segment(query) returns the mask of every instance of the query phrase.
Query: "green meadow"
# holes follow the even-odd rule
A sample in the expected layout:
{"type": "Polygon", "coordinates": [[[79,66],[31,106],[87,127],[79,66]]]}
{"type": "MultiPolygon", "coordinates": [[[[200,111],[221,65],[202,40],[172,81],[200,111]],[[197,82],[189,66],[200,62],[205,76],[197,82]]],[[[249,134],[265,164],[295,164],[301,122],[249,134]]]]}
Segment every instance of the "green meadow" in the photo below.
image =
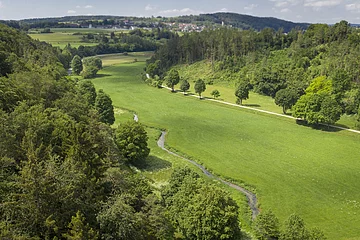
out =
{"type": "MultiPolygon", "coordinates": [[[[360,234],[360,180],[360,151],[360,135],[345,131],[317,130],[298,124],[293,120],[238,108],[195,98],[178,93],[172,93],[168,90],[149,87],[142,81],[141,74],[146,63],[140,61],[136,62],[119,64],[106,67],[98,73],[100,77],[93,80],[97,90],[101,88],[112,97],[114,108],[122,110],[117,112],[117,118],[129,119],[135,111],[141,122],[151,127],[164,129],[168,131],[166,143],[169,148],[191,158],[205,166],[214,173],[226,179],[230,179],[254,191],[258,196],[261,209],[272,209],[282,222],[292,213],[300,214],[309,226],[321,228],[327,235],[329,239],[358,239],[360,234]]],[[[173,159],[156,147],[155,140],[159,135],[159,131],[150,130],[150,145],[154,156],[179,164],[179,159],[173,159]]],[[[163,162],[168,168],[152,173],[158,184],[164,183],[171,172],[170,167],[163,162]]],[[[263,105],[252,100],[252,94],[246,104],[263,105]]],[[[223,98],[227,100],[225,89],[219,89],[223,98]]]]}
{"type": "Polygon", "coordinates": [[[113,65],[125,63],[141,62],[145,62],[148,58],[150,58],[153,53],[152,51],[148,52],[138,52],[128,53],[124,55],[123,53],[111,54],[102,55],[98,55],[99,58],[101,58],[103,65],[103,67],[107,67],[113,65]]]}
{"type": "Polygon", "coordinates": [[[93,46],[98,44],[96,43],[90,43],[82,42],[82,35],[74,35],[74,33],[78,33],[85,34],[89,33],[96,34],[104,33],[105,34],[109,34],[112,32],[118,33],[123,32],[127,32],[127,30],[106,29],[88,28],[52,28],[51,31],[53,33],[40,33],[38,29],[34,29],[30,30],[28,35],[32,38],[40,41],[44,41],[56,47],[64,48],[67,44],[71,44],[72,47],[79,47],[80,45],[85,46],[93,46]]]}
{"type": "Polygon", "coordinates": [[[44,41],[50,44],[55,47],[57,47],[64,48],[67,44],[71,44],[72,47],[79,47],[80,45],[87,46],[93,46],[97,44],[95,43],[86,43],[81,40],[82,36],[80,35],[74,35],[71,33],[56,32],[52,33],[43,33],[29,34],[30,37],[37,40],[42,41],[44,41]]]}

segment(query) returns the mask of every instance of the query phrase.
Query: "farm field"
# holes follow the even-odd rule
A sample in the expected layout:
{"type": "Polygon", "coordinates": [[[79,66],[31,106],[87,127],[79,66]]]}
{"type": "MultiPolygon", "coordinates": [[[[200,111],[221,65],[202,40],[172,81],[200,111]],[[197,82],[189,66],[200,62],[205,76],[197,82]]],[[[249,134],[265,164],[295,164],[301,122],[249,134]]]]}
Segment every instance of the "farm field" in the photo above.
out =
{"type": "Polygon", "coordinates": [[[360,171],[360,152],[354,150],[360,147],[360,135],[343,131],[336,132],[315,130],[305,126],[298,125],[292,120],[214,103],[172,93],[168,90],[149,87],[142,81],[140,75],[145,65],[142,61],[134,63],[109,66],[100,71],[101,77],[93,80],[96,87],[101,88],[111,96],[115,107],[128,109],[137,113],[141,122],[151,127],[165,128],[169,131],[166,142],[169,147],[203,164],[215,173],[225,178],[232,179],[256,191],[262,209],[272,209],[282,222],[292,213],[296,213],[303,217],[307,224],[313,227],[317,226],[327,233],[328,239],[355,239],[359,237],[360,213],[360,182],[358,178],[360,171]]]}
{"type": "Polygon", "coordinates": [[[150,58],[153,53],[153,52],[149,51],[151,52],[140,52],[128,53],[125,55],[122,53],[114,54],[98,55],[97,57],[101,58],[103,65],[103,67],[107,67],[113,65],[124,63],[132,63],[136,61],[139,62],[144,62],[147,60],[146,59],[150,58]]]}
{"type": "Polygon", "coordinates": [[[29,30],[30,34],[28,34],[31,38],[36,39],[40,41],[44,41],[56,47],[64,48],[69,42],[72,47],[79,47],[80,45],[87,46],[93,46],[98,44],[96,43],[90,43],[82,42],[82,35],[73,35],[74,33],[78,33],[85,34],[90,33],[95,34],[100,33],[109,34],[112,32],[118,33],[122,32],[126,32],[128,30],[110,29],[85,28],[52,28],[51,31],[53,33],[41,33],[37,30],[29,30]]]}
{"type": "Polygon", "coordinates": [[[87,46],[93,46],[97,44],[95,43],[86,43],[81,41],[81,35],[72,35],[71,33],[55,32],[57,33],[30,34],[28,35],[32,38],[40,41],[44,41],[50,44],[55,47],[58,47],[63,48],[68,44],[70,43],[72,47],[79,47],[80,45],[87,46]]]}

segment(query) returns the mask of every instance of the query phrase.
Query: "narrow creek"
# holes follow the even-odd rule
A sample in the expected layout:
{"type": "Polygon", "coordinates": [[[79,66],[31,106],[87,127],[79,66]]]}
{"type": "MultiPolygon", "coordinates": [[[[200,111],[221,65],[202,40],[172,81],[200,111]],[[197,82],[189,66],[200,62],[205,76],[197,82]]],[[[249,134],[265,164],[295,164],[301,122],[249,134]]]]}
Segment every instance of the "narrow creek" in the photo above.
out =
{"type": "Polygon", "coordinates": [[[259,214],[259,210],[257,207],[257,199],[255,194],[245,189],[244,188],[230,182],[224,180],[214,175],[208,171],[207,171],[205,167],[199,164],[192,160],[183,157],[165,148],[165,140],[166,132],[162,131],[160,138],[158,140],[157,144],[160,148],[173,155],[183,159],[198,167],[207,176],[211,178],[213,178],[244,194],[245,194],[248,200],[248,204],[252,212],[252,219],[255,219],[258,214],[259,214]]]}

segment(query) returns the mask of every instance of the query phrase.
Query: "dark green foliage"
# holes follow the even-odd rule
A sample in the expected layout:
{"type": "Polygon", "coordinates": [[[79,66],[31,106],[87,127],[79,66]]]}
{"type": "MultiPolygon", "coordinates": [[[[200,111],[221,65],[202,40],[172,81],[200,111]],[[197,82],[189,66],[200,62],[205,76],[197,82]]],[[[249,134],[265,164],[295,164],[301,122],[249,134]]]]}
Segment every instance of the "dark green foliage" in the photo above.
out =
{"type": "Polygon", "coordinates": [[[149,154],[150,150],[147,146],[147,141],[148,139],[147,134],[143,126],[139,122],[131,121],[124,124],[120,124],[116,131],[116,143],[122,156],[128,161],[135,163],[140,160],[144,160],[149,154]]]}
{"type": "Polygon", "coordinates": [[[248,82],[244,81],[243,81],[238,84],[238,85],[235,92],[235,97],[236,95],[237,99],[236,103],[242,105],[242,100],[244,100],[248,99],[249,95],[250,86],[248,82]]]}
{"type": "Polygon", "coordinates": [[[137,212],[126,202],[131,201],[131,196],[118,196],[113,199],[109,200],[107,203],[103,205],[102,209],[97,216],[97,220],[100,224],[101,238],[105,240],[119,239],[131,239],[135,240],[138,239],[142,239],[141,232],[142,222],[141,216],[135,213],[137,212]]]}
{"type": "Polygon", "coordinates": [[[90,78],[94,78],[96,75],[98,71],[102,69],[102,61],[100,58],[96,57],[90,57],[92,58],[87,58],[83,59],[83,64],[84,68],[81,74],[85,79],[90,78]]]}
{"type": "Polygon", "coordinates": [[[181,80],[180,85],[180,89],[185,95],[186,91],[188,91],[190,88],[190,84],[186,79],[182,79],[184,80],[181,80]]]}
{"type": "Polygon", "coordinates": [[[96,90],[94,85],[91,81],[87,80],[82,80],[84,81],[80,81],[78,87],[80,94],[84,96],[88,101],[89,104],[94,106],[97,94],[96,95],[96,90]]]}
{"type": "MultiPolygon", "coordinates": [[[[0,48],[11,51],[5,60],[13,63],[12,73],[0,78],[0,150],[0,239],[99,239],[122,239],[118,236],[127,236],[123,239],[173,239],[173,228],[168,219],[161,201],[153,194],[147,179],[135,174],[127,168],[119,169],[125,160],[115,143],[113,131],[108,125],[101,122],[112,123],[114,119],[111,99],[101,90],[97,96],[91,82],[83,81],[78,85],[61,74],[61,63],[57,59],[57,52],[52,50],[48,45],[32,41],[24,35],[0,25],[0,48]],[[129,219],[114,219],[113,217],[129,214],[129,219]],[[133,227],[129,227],[128,223],[134,223],[133,227]]],[[[148,153],[146,144],[143,150],[148,153]]]]}
{"type": "Polygon", "coordinates": [[[283,233],[282,231],[280,240],[303,240],[308,239],[308,236],[307,231],[305,227],[305,224],[302,218],[295,214],[291,214],[285,223],[283,233]]]}
{"type": "Polygon", "coordinates": [[[229,194],[215,186],[206,184],[200,179],[198,175],[190,170],[186,169],[175,170],[170,180],[169,186],[164,189],[163,193],[163,197],[165,201],[170,218],[177,230],[187,239],[240,239],[240,231],[239,224],[237,219],[238,215],[238,207],[234,201],[229,197],[229,194]]]}
{"type": "Polygon", "coordinates": [[[153,78],[157,75],[159,76],[160,74],[160,68],[159,70],[160,61],[158,60],[153,63],[148,64],[146,68],[146,73],[149,74],[150,77],[153,78]]]}
{"type": "Polygon", "coordinates": [[[292,89],[286,88],[288,89],[282,89],[277,92],[275,96],[275,103],[283,108],[283,113],[286,114],[286,110],[291,108],[296,102],[298,98],[298,96],[297,92],[293,89],[292,89]]]}
{"type": "Polygon", "coordinates": [[[81,58],[77,55],[72,59],[71,64],[72,70],[74,74],[79,75],[83,69],[83,66],[81,58]]]}
{"type": "Polygon", "coordinates": [[[289,217],[285,222],[283,231],[282,232],[280,238],[282,240],[326,240],[325,234],[319,229],[317,228],[307,229],[304,222],[302,218],[295,214],[293,214],[289,216],[289,217]]]}
{"type": "Polygon", "coordinates": [[[172,92],[176,91],[174,90],[174,86],[179,83],[180,79],[179,72],[177,70],[173,69],[171,70],[170,70],[165,78],[166,85],[172,89],[172,92]]]}
{"type": "Polygon", "coordinates": [[[95,77],[98,71],[98,68],[95,66],[86,66],[84,70],[83,70],[81,74],[84,78],[84,79],[88,79],[93,78],[95,77]]]}
{"type": "Polygon", "coordinates": [[[204,92],[206,89],[206,85],[204,81],[205,80],[199,79],[195,82],[194,89],[196,94],[197,93],[199,96],[201,100],[201,96],[202,92],[204,92]]]}
{"type": "Polygon", "coordinates": [[[99,118],[101,122],[112,125],[115,121],[114,112],[114,110],[110,96],[105,93],[104,92],[102,89],[100,89],[96,97],[95,102],[95,107],[99,115],[99,118]]]}
{"type": "Polygon", "coordinates": [[[279,238],[280,236],[280,226],[279,221],[272,211],[268,210],[268,211],[261,212],[257,217],[254,223],[254,229],[257,239],[262,240],[274,240],[279,238]]]}
{"type": "Polygon", "coordinates": [[[215,99],[219,97],[220,97],[220,92],[216,89],[212,91],[211,94],[214,98],[215,99]]]}
{"type": "Polygon", "coordinates": [[[69,230],[67,234],[63,234],[64,238],[68,240],[94,240],[98,239],[98,235],[93,229],[89,227],[89,224],[86,224],[86,220],[84,216],[82,215],[80,211],[76,212],[76,216],[72,216],[71,221],[68,226],[69,230]]]}

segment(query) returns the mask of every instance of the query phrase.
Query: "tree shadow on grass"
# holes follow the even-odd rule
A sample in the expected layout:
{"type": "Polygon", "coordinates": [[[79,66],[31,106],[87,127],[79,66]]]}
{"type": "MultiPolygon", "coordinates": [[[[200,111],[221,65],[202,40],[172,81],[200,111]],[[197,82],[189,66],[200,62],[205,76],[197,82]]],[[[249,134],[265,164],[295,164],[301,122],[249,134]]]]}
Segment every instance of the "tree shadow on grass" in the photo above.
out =
{"type": "MultiPolygon", "coordinates": [[[[328,132],[339,132],[344,130],[342,129],[337,128],[324,124],[309,124],[306,120],[298,119],[297,118],[296,123],[299,125],[307,127],[311,127],[313,129],[328,132]]],[[[349,127],[343,126],[344,128],[348,128],[349,127]]],[[[335,125],[338,126],[339,126],[339,124],[335,125]]]]}
{"type": "Polygon", "coordinates": [[[113,75],[107,74],[96,74],[96,78],[109,77],[113,75]]]}
{"type": "Polygon", "coordinates": [[[139,162],[133,164],[134,166],[143,171],[155,172],[164,169],[172,167],[172,164],[169,162],[155,156],[151,155],[146,158],[146,160],[137,161],[139,162]]]}
{"type": "Polygon", "coordinates": [[[243,104],[243,106],[250,107],[261,107],[261,105],[257,104],[243,104]]]}

